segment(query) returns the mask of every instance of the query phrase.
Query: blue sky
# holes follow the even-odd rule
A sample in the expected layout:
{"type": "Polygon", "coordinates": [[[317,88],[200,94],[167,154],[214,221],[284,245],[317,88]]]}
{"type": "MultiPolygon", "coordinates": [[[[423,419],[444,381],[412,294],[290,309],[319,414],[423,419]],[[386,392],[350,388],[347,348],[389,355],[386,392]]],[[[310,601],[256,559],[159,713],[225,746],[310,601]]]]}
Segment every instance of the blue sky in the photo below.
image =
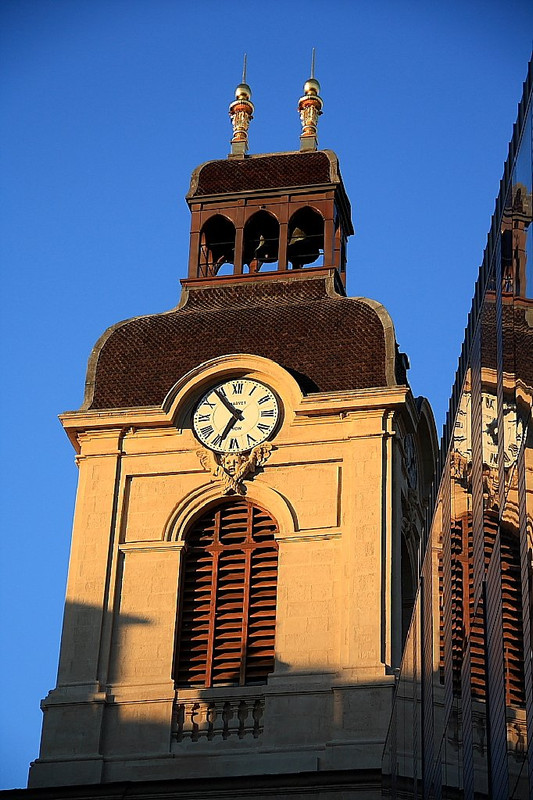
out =
{"type": "Polygon", "coordinates": [[[120,319],[169,309],[179,301],[179,280],[187,271],[189,216],[184,199],[192,169],[203,161],[228,155],[230,132],[227,110],[240,77],[243,52],[248,52],[248,77],[257,111],[249,133],[252,153],[298,149],[300,127],[296,105],[309,70],[311,48],[315,46],[324,107],[319,128],[320,145],[337,151],[351,203],[356,234],[349,243],[348,293],[380,299],[392,315],[401,349],[410,354],[412,390],[429,397],[441,430],[467,316],[530,54],[533,31],[533,6],[524,0],[450,0],[446,3],[345,1],[227,2],[164,0],[3,0],[0,6],[1,177],[2,367],[2,637],[7,644],[1,663],[3,727],[0,788],[25,785],[28,763],[37,756],[41,721],[39,703],[55,682],[76,478],[73,453],[56,415],[81,405],[86,362],[92,346],[104,329],[120,319]]]}

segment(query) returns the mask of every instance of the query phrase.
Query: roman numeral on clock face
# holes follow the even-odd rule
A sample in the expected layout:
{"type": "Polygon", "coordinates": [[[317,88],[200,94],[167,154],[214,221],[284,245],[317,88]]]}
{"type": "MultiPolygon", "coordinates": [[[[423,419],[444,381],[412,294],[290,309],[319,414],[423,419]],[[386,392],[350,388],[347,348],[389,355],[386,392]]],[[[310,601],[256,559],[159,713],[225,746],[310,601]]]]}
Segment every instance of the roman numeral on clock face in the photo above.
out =
{"type": "Polygon", "coordinates": [[[275,414],[274,409],[263,409],[265,410],[261,410],[261,417],[274,417],[275,414]]]}
{"type": "Polygon", "coordinates": [[[212,434],[213,432],[214,434],[214,429],[210,424],[209,426],[205,426],[205,427],[200,429],[200,432],[203,437],[206,438],[212,434]]]}
{"type": "Polygon", "coordinates": [[[242,394],[243,390],[243,382],[233,382],[232,385],[233,393],[234,395],[238,394],[242,394]]]}

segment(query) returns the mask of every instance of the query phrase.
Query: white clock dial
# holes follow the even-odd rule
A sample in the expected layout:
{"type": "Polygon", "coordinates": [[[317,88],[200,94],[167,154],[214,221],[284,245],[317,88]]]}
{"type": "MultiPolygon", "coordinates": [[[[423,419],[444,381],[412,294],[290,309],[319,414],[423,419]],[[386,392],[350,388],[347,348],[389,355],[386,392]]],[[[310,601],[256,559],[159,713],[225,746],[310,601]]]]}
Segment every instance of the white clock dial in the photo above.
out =
{"type": "Polygon", "coordinates": [[[228,380],[213,387],[198,402],[193,417],[193,429],[200,442],[216,452],[240,452],[249,450],[268,439],[276,427],[279,416],[279,407],[277,399],[271,389],[256,380],[244,378],[236,378],[228,380]]]}

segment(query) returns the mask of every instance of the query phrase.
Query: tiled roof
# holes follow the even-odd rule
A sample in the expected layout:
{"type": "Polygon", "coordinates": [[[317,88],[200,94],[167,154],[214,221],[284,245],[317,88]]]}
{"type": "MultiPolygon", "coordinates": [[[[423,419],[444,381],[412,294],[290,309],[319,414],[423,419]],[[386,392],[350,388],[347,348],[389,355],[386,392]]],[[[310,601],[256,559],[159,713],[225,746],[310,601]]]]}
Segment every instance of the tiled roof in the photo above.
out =
{"type": "MultiPolygon", "coordinates": [[[[172,312],[133,319],[117,326],[96,346],[92,361],[96,361],[93,397],[88,406],[95,409],[159,405],[173,385],[190,370],[205,361],[225,354],[248,353],[270,358],[292,373],[306,393],[387,386],[386,361],[388,355],[383,324],[376,310],[364,301],[328,293],[324,275],[279,281],[240,281],[190,287],[186,305],[172,312]]],[[[396,373],[400,383],[405,381],[405,374],[396,373]]]]}
{"type": "MultiPolygon", "coordinates": [[[[510,375],[514,374],[516,378],[529,386],[533,385],[533,314],[530,300],[510,295],[504,295],[502,303],[502,362],[501,369],[510,375]]],[[[497,332],[497,313],[495,292],[488,292],[485,297],[482,310],[481,347],[481,367],[496,371],[498,367],[497,332]]]]}
{"type": "Polygon", "coordinates": [[[517,380],[529,387],[533,386],[533,302],[525,298],[514,297],[511,307],[506,303],[507,298],[504,298],[503,307],[503,348],[504,362],[503,366],[504,372],[515,373],[517,380]]]}
{"type": "Polygon", "coordinates": [[[277,188],[302,186],[332,182],[330,158],[324,151],[306,153],[302,152],[252,157],[243,159],[229,159],[208,162],[200,167],[193,180],[197,181],[196,186],[192,185],[189,197],[277,188]]]}

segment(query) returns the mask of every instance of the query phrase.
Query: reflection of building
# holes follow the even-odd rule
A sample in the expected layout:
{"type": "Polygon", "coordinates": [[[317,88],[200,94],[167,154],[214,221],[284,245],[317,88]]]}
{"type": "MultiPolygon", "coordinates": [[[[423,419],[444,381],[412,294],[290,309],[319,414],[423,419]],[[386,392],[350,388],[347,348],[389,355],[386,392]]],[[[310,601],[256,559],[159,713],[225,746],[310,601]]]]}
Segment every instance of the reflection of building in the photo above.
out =
{"type": "Polygon", "coordinates": [[[134,794],[144,797],[320,797],[528,798],[533,790],[533,695],[531,607],[533,574],[533,328],[532,123],[530,71],[478,281],[436,474],[432,417],[426,401],[412,398],[388,313],[376,302],[344,296],[346,240],[352,231],[349,206],[334,154],[316,149],[316,125],[322,106],[316,80],[307,81],[299,106],[303,127],[300,152],[245,157],[252,107],[249,87],[242,83],[230,111],[235,129],[230,158],[201,165],[194,173],[188,198],[192,216],[189,270],[178,309],[121,323],[104,334],[90,358],[85,406],[62,419],[78,454],[80,477],[58,685],[46,699],[42,749],[21,798],[92,798],[134,794]],[[434,476],[434,506],[427,495],[434,476]]]}
{"type": "Polygon", "coordinates": [[[385,794],[394,797],[529,798],[533,793],[533,691],[531,617],[533,565],[533,325],[532,122],[531,94],[533,79],[531,64],[480,273],[443,440],[441,474],[413,618],[406,645],[384,760],[385,794]]]}
{"type": "Polygon", "coordinates": [[[41,754],[30,773],[30,787],[89,785],[85,796],[104,796],[110,783],[140,781],[135,791],[197,798],[229,791],[248,798],[364,791],[367,798],[380,796],[382,752],[390,718],[395,680],[415,593],[418,555],[436,453],[433,418],[426,400],[413,398],[406,379],[407,358],[398,351],[391,319],[379,302],[344,295],[346,239],[352,232],[349,204],[334,153],[316,150],[317,82],[310,80],[301,103],[304,124],[301,152],[244,157],[251,105],[249,87],[240,86],[232,109],[236,129],[230,158],[201,165],[193,174],[188,200],[192,215],[189,270],[179,307],[164,314],[130,320],[106,331],[90,357],[85,406],[61,418],[78,455],[80,474],[58,684],[46,699],[41,754]]]}

